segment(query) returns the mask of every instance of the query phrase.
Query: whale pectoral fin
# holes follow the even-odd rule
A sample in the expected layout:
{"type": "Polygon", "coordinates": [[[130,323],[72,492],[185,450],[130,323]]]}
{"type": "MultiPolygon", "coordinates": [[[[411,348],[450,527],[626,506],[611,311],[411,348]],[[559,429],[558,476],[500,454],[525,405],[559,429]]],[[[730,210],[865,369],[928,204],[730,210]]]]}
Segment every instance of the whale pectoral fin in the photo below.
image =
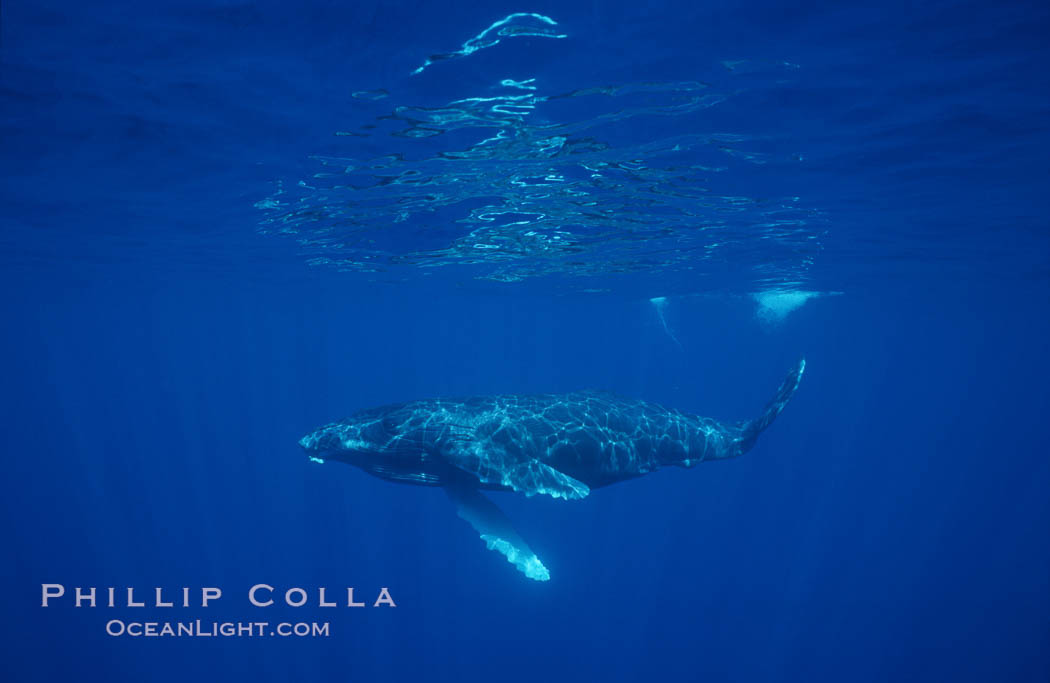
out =
{"type": "Polygon", "coordinates": [[[516,461],[507,456],[505,452],[498,450],[465,450],[448,452],[448,461],[458,468],[475,476],[483,483],[506,487],[529,496],[543,494],[568,500],[577,500],[586,497],[591,491],[586,484],[535,459],[516,461]]]}
{"type": "Polygon", "coordinates": [[[478,533],[489,549],[498,551],[506,557],[515,567],[529,578],[539,581],[547,581],[550,577],[549,572],[532,550],[518,534],[505,514],[476,488],[465,485],[452,484],[443,488],[456,506],[458,515],[469,523],[478,533]]]}
{"type": "Polygon", "coordinates": [[[580,481],[536,460],[531,460],[515,467],[504,473],[502,483],[529,496],[537,494],[544,494],[568,500],[577,500],[586,497],[590,491],[589,487],[580,481]]]}

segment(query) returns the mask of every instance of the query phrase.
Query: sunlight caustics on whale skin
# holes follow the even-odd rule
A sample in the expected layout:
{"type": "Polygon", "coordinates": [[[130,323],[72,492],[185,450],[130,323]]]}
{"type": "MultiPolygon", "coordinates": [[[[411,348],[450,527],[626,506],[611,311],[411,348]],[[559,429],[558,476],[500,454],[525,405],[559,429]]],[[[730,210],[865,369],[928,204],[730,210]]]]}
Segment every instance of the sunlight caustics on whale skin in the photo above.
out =
{"type": "Polygon", "coordinates": [[[504,38],[527,36],[560,39],[566,38],[566,34],[560,34],[550,27],[556,26],[557,22],[549,17],[534,13],[513,13],[491,25],[476,36],[465,42],[458,51],[433,55],[427,58],[422,65],[413,71],[412,75],[418,75],[435,62],[468,56],[479,50],[495,46],[504,38]]]}
{"type": "Polygon", "coordinates": [[[462,518],[470,523],[490,549],[500,552],[525,575],[536,580],[549,580],[549,572],[499,508],[483,495],[484,490],[513,491],[529,497],[540,494],[567,500],[587,498],[593,489],[632,479],[668,466],[690,468],[706,460],[735,458],[747,452],[793,396],[805,369],[804,359],[789,373],[761,414],[751,421],[726,423],[665,408],[659,405],[606,392],[586,391],[560,395],[507,395],[424,400],[366,410],[305,435],[299,442],[309,458],[344,462],[385,480],[415,485],[443,487],[462,518]]]}

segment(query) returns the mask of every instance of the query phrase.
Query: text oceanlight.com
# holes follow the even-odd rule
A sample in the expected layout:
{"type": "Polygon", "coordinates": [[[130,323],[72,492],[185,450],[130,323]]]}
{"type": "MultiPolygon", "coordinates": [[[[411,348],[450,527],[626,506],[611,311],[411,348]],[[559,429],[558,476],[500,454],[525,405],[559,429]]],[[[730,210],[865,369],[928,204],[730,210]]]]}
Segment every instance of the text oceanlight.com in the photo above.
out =
{"type": "Polygon", "coordinates": [[[106,633],[111,636],[152,637],[287,637],[328,637],[330,633],[330,623],[302,622],[294,623],[282,622],[275,624],[268,622],[204,622],[197,620],[186,622],[128,622],[115,619],[106,622],[106,633]]]}

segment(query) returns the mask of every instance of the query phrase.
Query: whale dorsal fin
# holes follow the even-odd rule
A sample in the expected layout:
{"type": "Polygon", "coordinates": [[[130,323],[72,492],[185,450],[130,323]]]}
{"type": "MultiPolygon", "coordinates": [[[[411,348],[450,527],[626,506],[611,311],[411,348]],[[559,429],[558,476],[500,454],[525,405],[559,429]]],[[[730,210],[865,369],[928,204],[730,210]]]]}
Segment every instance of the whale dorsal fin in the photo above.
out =
{"type": "Polygon", "coordinates": [[[447,454],[448,460],[458,468],[475,476],[483,483],[506,487],[530,497],[537,494],[543,494],[568,500],[577,500],[586,497],[591,491],[586,484],[535,459],[515,461],[501,449],[489,447],[482,453],[480,448],[468,448],[447,454]]]}
{"type": "Polygon", "coordinates": [[[458,515],[472,525],[489,549],[499,551],[526,576],[537,581],[547,581],[550,577],[548,570],[514,528],[504,513],[475,487],[463,484],[453,483],[443,488],[456,506],[458,515]]]}

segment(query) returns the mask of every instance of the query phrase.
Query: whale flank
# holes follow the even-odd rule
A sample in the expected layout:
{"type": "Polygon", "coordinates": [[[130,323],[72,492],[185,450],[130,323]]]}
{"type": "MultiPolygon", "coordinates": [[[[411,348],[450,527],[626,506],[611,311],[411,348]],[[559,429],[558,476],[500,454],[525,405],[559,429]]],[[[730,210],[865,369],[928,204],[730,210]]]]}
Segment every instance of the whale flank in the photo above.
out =
{"type": "Polygon", "coordinates": [[[769,427],[794,395],[806,366],[804,359],[790,371],[759,417],[741,423],[726,423],[606,392],[583,391],[568,394],[514,395],[422,400],[365,410],[311,432],[298,442],[313,462],[339,461],[355,466],[379,478],[406,484],[443,487],[462,519],[467,520],[490,549],[496,550],[530,579],[546,581],[551,574],[498,507],[482,494],[486,490],[509,491],[531,496],[541,494],[564,500],[581,500],[598,488],[644,475],[666,466],[690,468],[701,462],[738,457],[752,448],[759,434],[769,427]]]}

